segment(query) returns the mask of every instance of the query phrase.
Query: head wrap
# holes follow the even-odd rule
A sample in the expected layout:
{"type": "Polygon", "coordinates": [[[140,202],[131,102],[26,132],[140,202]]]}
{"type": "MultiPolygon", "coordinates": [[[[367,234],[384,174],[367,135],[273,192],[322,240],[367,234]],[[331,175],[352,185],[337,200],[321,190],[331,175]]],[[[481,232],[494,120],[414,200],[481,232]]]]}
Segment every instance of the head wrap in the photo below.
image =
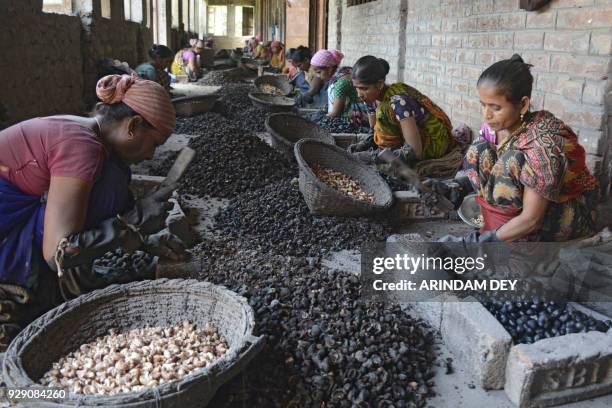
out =
{"type": "Polygon", "coordinates": [[[321,49],[315,53],[310,62],[310,63],[316,67],[322,68],[333,67],[338,65],[337,60],[331,52],[325,49],[321,49]]]}
{"type": "Polygon", "coordinates": [[[138,79],[134,76],[124,75],[110,75],[102,78],[97,82],[96,91],[98,97],[103,103],[111,105],[122,102],[128,106],[166,137],[170,135],[176,124],[176,114],[167,91],[159,84],[153,81],[138,79]]]}
{"type": "Polygon", "coordinates": [[[283,47],[282,48],[282,43],[279,41],[277,40],[275,40],[270,43],[270,47],[278,47],[276,48],[282,49],[283,47]]]}
{"type": "Polygon", "coordinates": [[[336,60],[336,66],[339,66],[344,57],[344,54],[339,51],[340,50],[334,49],[330,49],[329,51],[336,60]]]}

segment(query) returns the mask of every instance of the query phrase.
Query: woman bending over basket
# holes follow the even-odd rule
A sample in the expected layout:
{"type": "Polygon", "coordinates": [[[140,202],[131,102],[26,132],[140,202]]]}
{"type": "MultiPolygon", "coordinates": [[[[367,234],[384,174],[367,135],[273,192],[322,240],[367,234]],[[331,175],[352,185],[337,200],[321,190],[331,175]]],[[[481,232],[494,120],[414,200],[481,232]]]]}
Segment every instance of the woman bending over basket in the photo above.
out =
{"type": "Polygon", "coordinates": [[[374,129],[374,134],[366,140],[349,146],[349,150],[365,163],[372,164],[378,163],[378,155],[382,149],[391,148],[395,154],[410,167],[415,167],[418,161],[440,158],[450,152],[456,145],[451,133],[452,129],[451,123],[444,111],[419,91],[403,83],[386,84],[385,80],[390,68],[386,60],[371,56],[364,56],[355,63],[352,70],[352,82],[360,97],[367,105],[370,127],[374,129]]]}
{"type": "Polygon", "coordinates": [[[585,164],[585,149],[579,144],[576,134],[562,121],[547,111],[530,112],[530,107],[533,77],[530,71],[531,65],[525,63],[520,56],[515,54],[512,58],[494,63],[482,73],[477,84],[484,122],[480,139],[472,144],[466,153],[467,177],[443,182],[435,180],[429,182],[435,190],[449,198],[458,207],[466,194],[475,191],[484,216],[484,225],[480,231],[463,238],[449,236],[446,240],[457,240],[469,242],[504,241],[565,241],[592,235],[596,214],[594,210],[599,189],[596,180],[589,172],[585,164]]]}
{"type": "MultiPolygon", "coordinates": [[[[166,90],[155,82],[128,76],[111,75],[103,78],[97,84],[97,94],[102,102],[97,105],[92,118],[66,115],[30,119],[0,131],[0,348],[6,347],[11,337],[32,319],[62,301],[60,293],[65,299],[111,283],[91,269],[93,260],[118,247],[131,251],[142,248],[153,254],[178,259],[183,244],[165,228],[165,221],[170,204],[166,201],[173,188],[163,189],[135,203],[128,187],[131,176],[129,165],[152,158],[156,148],[168,140],[176,121],[174,109],[166,90]]],[[[132,281],[144,276],[131,276],[132,281]]]]}

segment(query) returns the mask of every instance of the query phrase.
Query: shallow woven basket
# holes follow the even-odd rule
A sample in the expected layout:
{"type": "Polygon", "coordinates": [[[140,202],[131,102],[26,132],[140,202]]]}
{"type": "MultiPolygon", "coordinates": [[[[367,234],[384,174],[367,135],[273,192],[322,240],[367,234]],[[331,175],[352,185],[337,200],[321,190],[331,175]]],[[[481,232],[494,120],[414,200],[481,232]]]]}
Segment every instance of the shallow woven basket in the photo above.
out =
{"type": "Polygon", "coordinates": [[[284,96],[289,95],[293,90],[293,88],[285,76],[275,75],[264,75],[260,77],[257,77],[254,82],[255,86],[263,92],[262,88],[261,90],[262,85],[270,85],[280,89],[284,96]]]}
{"type": "Polygon", "coordinates": [[[283,96],[276,96],[265,93],[259,92],[253,92],[248,95],[252,102],[254,106],[264,109],[271,113],[292,111],[295,107],[296,103],[294,99],[283,96]]]}
{"type": "Polygon", "coordinates": [[[320,140],[329,144],[334,144],[334,140],[327,130],[299,116],[289,113],[275,113],[270,115],[266,118],[265,125],[266,130],[271,136],[271,145],[276,149],[290,158],[294,158],[294,147],[295,143],[302,139],[306,138],[320,140]]]}
{"type": "Polygon", "coordinates": [[[178,97],[172,99],[172,100],[177,116],[188,117],[211,111],[219,97],[216,95],[199,95],[197,96],[178,97]]]}
{"type": "Polygon", "coordinates": [[[148,326],[174,326],[186,319],[201,327],[208,322],[212,322],[231,346],[226,354],[210,366],[194,372],[180,380],[140,391],[109,396],[88,396],[71,394],[63,401],[37,400],[35,407],[103,407],[137,408],[170,407],[193,408],[206,406],[218,388],[241,371],[263,346],[263,338],[253,336],[254,312],[245,299],[223,287],[194,280],[176,280],[160,279],[112,286],[81,296],[48,312],[29,325],[13,340],[6,353],[3,365],[4,380],[9,387],[43,387],[35,383],[56,361],[82,345],[108,333],[108,329],[115,328],[120,332],[148,326]]]}
{"type": "Polygon", "coordinates": [[[257,71],[258,67],[258,65],[255,59],[245,57],[241,57],[243,58],[240,58],[240,66],[242,66],[251,70],[257,71]]]}
{"type": "Polygon", "coordinates": [[[294,152],[299,168],[299,188],[312,214],[339,216],[367,216],[387,209],[392,205],[393,199],[392,191],[382,177],[372,168],[360,162],[349,153],[338,147],[320,141],[309,139],[303,139],[295,144],[294,152]],[[374,202],[370,204],[353,198],[335,189],[322,181],[314,174],[313,169],[315,165],[341,172],[349,176],[359,184],[363,190],[374,196],[374,202]]]}

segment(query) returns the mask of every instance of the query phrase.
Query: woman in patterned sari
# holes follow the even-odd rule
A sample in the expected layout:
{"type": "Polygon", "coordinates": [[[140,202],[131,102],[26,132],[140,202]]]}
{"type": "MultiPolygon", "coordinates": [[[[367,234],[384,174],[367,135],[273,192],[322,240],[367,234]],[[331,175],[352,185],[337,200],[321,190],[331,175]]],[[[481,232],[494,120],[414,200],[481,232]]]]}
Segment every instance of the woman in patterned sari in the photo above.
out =
{"type": "Polygon", "coordinates": [[[426,96],[408,85],[401,83],[387,85],[384,80],[389,71],[389,65],[386,60],[370,56],[364,56],[357,61],[352,70],[352,81],[360,98],[367,104],[370,126],[375,130],[372,138],[349,147],[349,151],[366,163],[376,163],[378,153],[385,148],[391,148],[397,156],[413,168],[418,161],[439,158],[446,155],[456,145],[452,136],[452,125],[446,114],[426,96]]]}
{"type": "Polygon", "coordinates": [[[505,241],[564,241],[592,235],[596,215],[594,209],[598,193],[597,182],[585,166],[585,149],[579,144],[576,134],[562,121],[547,111],[529,112],[533,80],[529,64],[524,63],[521,57],[515,54],[511,59],[500,61],[487,68],[478,79],[478,89],[485,123],[480,139],[473,143],[466,154],[467,168],[467,178],[430,182],[435,190],[446,195],[458,206],[466,194],[473,190],[477,193],[484,219],[484,226],[480,230],[461,240],[468,242],[505,241]]]}

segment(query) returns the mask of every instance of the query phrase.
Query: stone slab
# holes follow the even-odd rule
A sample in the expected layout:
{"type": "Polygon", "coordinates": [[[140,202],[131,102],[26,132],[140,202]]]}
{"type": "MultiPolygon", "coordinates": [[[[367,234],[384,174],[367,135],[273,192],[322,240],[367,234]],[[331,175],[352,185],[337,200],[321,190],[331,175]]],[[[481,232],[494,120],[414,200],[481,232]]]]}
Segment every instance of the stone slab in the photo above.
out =
{"type": "Polygon", "coordinates": [[[612,335],[599,332],[571,334],[549,339],[544,339],[529,345],[521,344],[511,348],[506,369],[505,391],[509,399],[521,408],[544,407],[553,406],[592,398],[612,392],[612,335]]]}
{"type": "Polygon", "coordinates": [[[475,301],[461,301],[444,303],[441,322],[441,333],[445,343],[452,352],[468,367],[475,377],[476,384],[485,389],[499,389],[504,388],[506,363],[509,351],[512,345],[512,339],[510,335],[490,312],[481,304],[475,301]]]}

